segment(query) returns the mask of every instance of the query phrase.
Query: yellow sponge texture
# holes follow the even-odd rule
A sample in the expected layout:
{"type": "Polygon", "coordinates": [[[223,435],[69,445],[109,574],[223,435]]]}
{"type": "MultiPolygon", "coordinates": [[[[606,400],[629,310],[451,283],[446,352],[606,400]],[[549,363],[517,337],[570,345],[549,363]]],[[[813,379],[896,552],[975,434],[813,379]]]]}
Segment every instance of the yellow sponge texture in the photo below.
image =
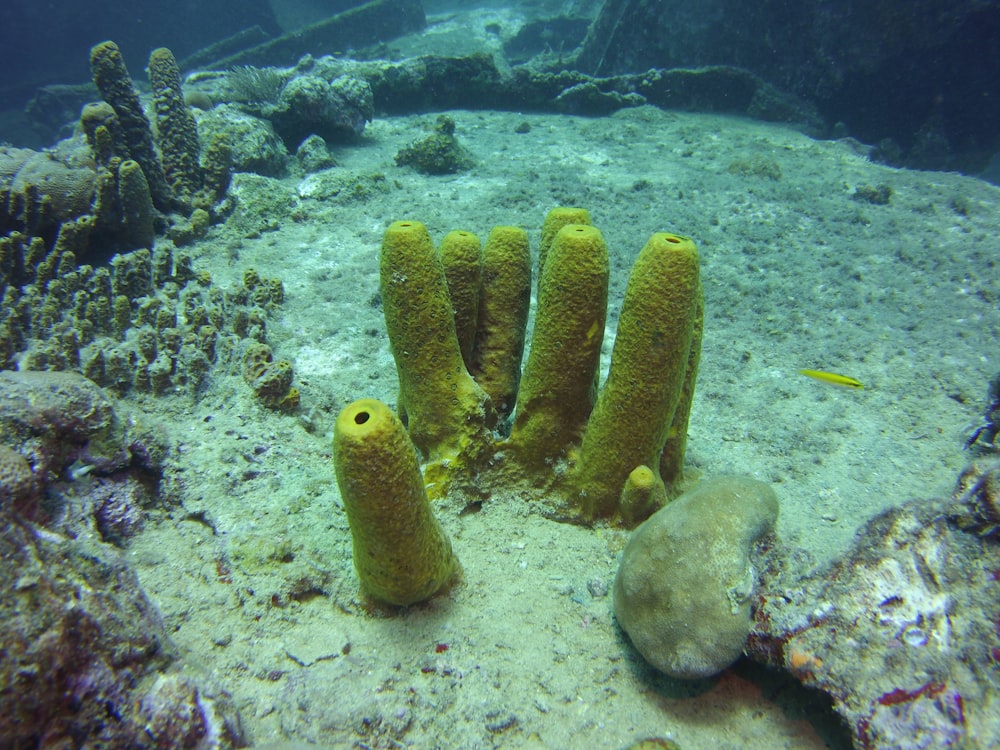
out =
{"type": "Polygon", "coordinates": [[[487,396],[469,374],[464,363],[456,332],[452,305],[442,264],[425,225],[415,221],[397,221],[390,225],[384,235],[380,265],[380,286],[387,331],[399,378],[399,409],[405,416],[410,437],[425,459],[432,460],[467,459],[485,450],[489,442],[487,396]]]}
{"type": "Polygon", "coordinates": [[[635,260],[625,293],[606,382],[598,388],[609,288],[609,252],[602,234],[582,208],[556,208],[547,214],[542,230],[543,265],[538,284],[538,302],[529,354],[521,367],[532,284],[528,236],[522,228],[494,226],[483,246],[472,232],[450,232],[436,250],[426,227],[418,221],[395,221],[384,233],[380,266],[383,312],[399,379],[398,413],[423,465],[424,492],[434,499],[471,486],[487,496],[493,487],[519,485],[535,493],[544,512],[565,520],[635,525],[680,492],[688,427],[699,362],[704,312],[698,250],[691,238],[664,232],[652,235],[635,260]]]}
{"type": "MultiPolygon", "coordinates": [[[[698,252],[693,240],[676,234],[655,233],[640,253],[630,274],[618,326],[609,374],[586,427],[573,480],[580,514],[584,520],[620,517],[619,499],[627,477],[637,466],[658,467],[687,380],[695,329],[702,307],[698,252]]],[[[693,390],[693,380],[685,397],[689,399],[693,390]]]]}
{"type": "Polygon", "coordinates": [[[460,569],[448,539],[433,514],[425,490],[416,452],[402,423],[384,403],[373,399],[363,399],[346,406],[336,420],[334,435],[334,458],[337,481],[352,533],[354,565],[360,580],[362,593],[376,602],[404,606],[425,600],[448,587],[459,576],[460,569]]]}
{"type": "Polygon", "coordinates": [[[472,375],[492,399],[493,407],[504,418],[513,411],[517,395],[531,292],[531,266],[529,240],[526,233],[522,228],[511,226],[497,226],[492,229],[486,240],[483,251],[483,276],[479,307],[477,333],[473,356],[472,375]]]}
{"type": "Polygon", "coordinates": [[[578,443],[594,403],[606,315],[609,278],[608,252],[602,234],[596,227],[573,224],[563,226],[553,239],[539,286],[538,305],[529,353],[525,366],[517,402],[517,409],[509,443],[522,463],[539,469],[565,456],[568,449],[578,443]]]}
{"type": "Polygon", "coordinates": [[[592,225],[590,213],[585,209],[577,207],[554,207],[547,213],[542,225],[539,250],[538,265],[539,284],[543,276],[548,254],[554,240],[559,231],[565,226],[573,224],[578,225],[592,225]]]}
{"type": "Polygon", "coordinates": [[[483,266],[482,246],[478,236],[468,231],[456,230],[447,234],[442,240],[438,248],[438,253],[444,270],[450,299],[453,307],[456,333],[463,358],[467,368],[471,368],[473,351],[476,335],[483,266]]]}

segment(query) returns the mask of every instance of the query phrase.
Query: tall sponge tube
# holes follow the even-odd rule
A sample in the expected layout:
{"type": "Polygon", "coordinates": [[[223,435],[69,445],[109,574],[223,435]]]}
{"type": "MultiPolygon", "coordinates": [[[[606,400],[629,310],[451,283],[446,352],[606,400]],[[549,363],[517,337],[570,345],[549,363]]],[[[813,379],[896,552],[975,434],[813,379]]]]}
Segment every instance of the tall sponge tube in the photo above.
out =
{"type": "Polygon", "coordinates": [[[565,457],[570,448],[578,444],[596,397],[597,377],[605,325],[609,278],[608,252],[602,234],[596,227],[572,224],[563,226],[553,239],[539,285],[537,313],[529,352],[521,382],[509,445],[523,464],[539,468],[549,466],[552,461],[565,457]]]}
{"type": "Polygon", "coordinates": [[[352,535],[354,565],[360,580],[362,593],[374,601],[391,605],[406,606],[423,601],[446,589],[460,575],[460,568],[447,537],[432,512],[425,490],[415,449],[398,417],[383,403],[374,399],[361,399],[345,407],[337,418],[334,434],[334,461],[337,480],[352,535]]]}
{"type": "Polygon", "coordinates": [[[442,240],[438,248],[438,252],[445,274],[450,299],[453,307],[456,332],[463,358],[467,368],[471,370],[473,351],[476,334],[483,265],[481,242],[475,234],[466,231],[456,230],[447,234],[442,240]]]}
{"type": "Polygon", "coordinates": [[[531,268],[530,251],[527,233],[518,226],[496,226],[489,233],[483,249],[483,277],[479,303],[477,331],[473,354],[472,375],[491,398],[494,407],[501,417],[506,418],[513,411],[517,395],[530,301],[531,285],[531,268]]]}
{"type": "Polygon", "coordinates": [[[564,226],[573,224],[582,225],[592,225],[590,213],[586,209],[575,207],[555,207],[548,212],[542,225],[538,261],[538,280],[540,285],[549,251],[557,234],[564,226]]]}
{"type": "Polygon", "coordinates": [[[423,457],[431,461],[470,461],[485,452],[489,444],[489,399],[466,370],[456,332],[452,305],[442,264],[425,225],[416,221],[396,221],[389,226],[384,234],[380,264],[380,286],[387,331],[398,374],[400,391],[399,406],[411,438],[423,457]]]}
{"type": "Polygon", "coordinates": [[[690,400],[693,383],[685,390],[691,363],[691,348],[700,319],[702,304],[698,251],[691,238],[659,232],[651,237],[635,261],[626,289],[608,375],[586,427],[572,479],[578,511],[584,520],[620,517],[619,499],[627,477],[637,466],[661,467],[661,455],[683,394],[690,400]]]}
{"type": "Polygon", "coordinates": [[[682,480],[687,439],[688,427],[701,354],[704,317],[704,304],[703,297],[699,292],[695,314],[691,344],[685,377],[681,392],[660,458],[660,475],[664,483],[675,486],[682,480]]]}

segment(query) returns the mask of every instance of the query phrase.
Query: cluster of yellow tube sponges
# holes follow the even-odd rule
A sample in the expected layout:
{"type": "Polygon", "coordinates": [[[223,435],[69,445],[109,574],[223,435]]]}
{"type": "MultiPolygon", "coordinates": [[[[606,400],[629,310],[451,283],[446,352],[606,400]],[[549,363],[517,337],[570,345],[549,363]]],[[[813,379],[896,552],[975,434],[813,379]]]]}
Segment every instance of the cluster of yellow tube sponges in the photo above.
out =
{"type": "Polygon", "coordinates": [[[607,308],[609,261],[604,238],[583,208],[556,208],[545,217],[539,251],[537,310],[529,353],[521,369],[531,290],[530,248],[527,233],[517,227],[494,227],[483,246],[472,232],[451,232],[436,249],[424,224],[414,221],[393,222],[384,235],[380,268],[381,292],[388,334],[399,377],[399,419],[381,402],[365,400],[348,405],[337,420],[334,442],[336,473],[353,535],[355,564],[365,595],[384,603],[406,605],[427,598],[454,581],[460,568],[427,500],[446,494],[454,480],[475,477],[478,485],[525,486],[552,517],[586,523],[602,520],[632,527],[664,504],[682,474],[688,420],[700,355],[703,308],[697,248],[689,238],[669,233],[654,233],[637,257],[626,290],[606,383],[597,389],[607,308]]]}

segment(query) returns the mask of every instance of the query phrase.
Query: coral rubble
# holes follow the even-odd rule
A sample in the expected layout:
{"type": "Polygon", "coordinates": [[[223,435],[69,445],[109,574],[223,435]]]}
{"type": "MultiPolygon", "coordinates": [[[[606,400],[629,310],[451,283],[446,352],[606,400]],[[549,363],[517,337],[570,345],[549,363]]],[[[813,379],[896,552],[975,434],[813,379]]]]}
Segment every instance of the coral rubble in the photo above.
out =
{"type": "Polygon", "coordinates": [[[438,175],[455,173],[468,169],[472,166],[472,158],[460,143],[455,135],[455,121],[447,115],[440,115],[437,120],[433,133],[401,150],[395,156],[396,165],[410,166],[422,174],[438,175]]]}
{"type": "Polygon", "coordinates": [[[152,508],[171,502],[159,489],[172,449],[161,428],[139,414],[121,414],[103,390],[78,374],[57,372],[0,372],[0,551],[6,563],[0,571],[0,637],[6,657],[0,662],[0,745],[7,747],[100,745],[110,747],[239,747],[245,744],[239,717],[229,696],[206,679],[178,672],[178,655],[160,617],[116,545],[125,546],[152,508]]]}
{"type": "Polygon", "coordinates": [[[859,748],[996,746],[995,697],[1000,685],[1000,588],[996,584],[1000,563],[1000,548],[993,533],[992,507],[997,501],[997,465],[973,467],[963,473],[951,503],[940,500],[911,501],[880,514],[859,530],[853,549],[833,566],[810,572],[788,569],[792,560],[777,549],[763,572],[747,652],[754,659],[788,671],[800,681],[829,695],[859,748]]]}
{"type": "Polygon", "coordinates": [[[267,112],[267,117],[290,149],[295,150],[308,135],[318,135],[329,141],[355,138],[363,132],[365,125],[374,116],[374,105],[371,87],[365,81],[348,76],[341,76],[329,82],[320,76],[303,75],[294,78],[283,87],[277,101],[267,112]]]}

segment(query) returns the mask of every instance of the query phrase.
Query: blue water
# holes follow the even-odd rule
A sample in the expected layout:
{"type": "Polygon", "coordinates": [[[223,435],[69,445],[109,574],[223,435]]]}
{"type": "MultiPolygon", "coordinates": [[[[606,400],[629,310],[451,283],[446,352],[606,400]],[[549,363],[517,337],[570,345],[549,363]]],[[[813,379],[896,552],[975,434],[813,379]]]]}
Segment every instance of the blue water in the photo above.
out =
{"type": "MultiPolygon", "coordinates": [[[[978,174],[987,168],[1000,143],[1000,99],[995,86],[1000,74],[1000,6],[994,3],[935,0],[916,4],[902,0],[860,4],[848,0],[791,2],[780,0],[750,3],[739,0],[665,0],[649,3],[606,2],[605,17],[620,19],[613,29],[603,27],[608,49],[591,71],[603,76],[658,68],[734,65],[754,72],[777,89],[816,107],[831,135],[848,135],[878,147],[877,159],[895,165],[978,174]]],[[[43,146],[60,134],[56,121],[73,112],[75,99],[56,114],[52,100],[36,101],[40,87],[87,82],[87,52],[92,45],[107,38],[117,42],[138,79],[150,50],[167,45],[181,61],[209,45],[253,29],[255,39],[278,36],[360,3],[349,0],[163,0],[36,3],[31,0],[7,0],[0,9],[0,44],[7,61],[0,71],[0,139],[20,145],[43,146]]],[[[582,39],[582,28],[603,10],[597,0],[539,0],[517,3],[468,3],[439,0],[424,3],[432,34],[435,21],[457,11],[505,11],[512,20],[499,24],[494,33],[507,44],[532,23],[543,23],[527,35],[539,45],[549,43],[569,54],[582,39]],[[566,39],[554,19],[577,22],[566,39]]],[[[302,48],[301,53],[324,54],[334,50],[302,48]]]]}

